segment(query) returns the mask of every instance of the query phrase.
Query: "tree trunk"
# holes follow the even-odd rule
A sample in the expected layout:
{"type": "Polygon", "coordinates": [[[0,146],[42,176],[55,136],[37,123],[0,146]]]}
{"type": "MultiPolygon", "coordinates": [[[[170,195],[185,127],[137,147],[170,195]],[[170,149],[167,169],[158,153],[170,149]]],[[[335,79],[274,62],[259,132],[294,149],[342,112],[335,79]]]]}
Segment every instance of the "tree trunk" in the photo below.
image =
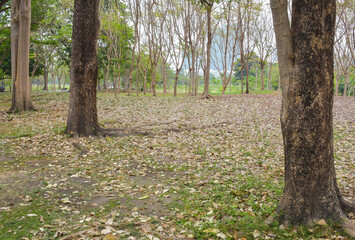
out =
{"type": "Polygon", "coordinates": [[[206,70],[204,76],[204,87],[203,98],[210,98],[209,91],[210,70],[211,60],[211,53],[212,39],[212,35],[211,16],[213,3],[212,1],[211,5],[207,6],[207,25],[208,29],[207,34],[207,47],[206,56],[207,60],[206,65],[206,70]]]}
{"type": "Polygon", "coordinates": [[[163,67],[163,93],[166,94],[167,92],[167,85],[166,70],[166,62],[164,62],[163,67]]]}
{"type": "Polygon", "coordinates": [[[337,75],[336,78],[336,85],[335,92],[335,96],[338,97],[339,91],[339,84],[340,76],[337,75]]]}
{"type": "Polygon", "coordinates": [[[264,79],[264,64],[262,63],[260,64],[261,74],[261,90],[265,90],[264,79]]]}
{"type": "Polygon", "coordinates": [[[136,95],[139,96],[140,86],[140,81],[138,68],[139,66],[139,57],[137,57],[136,64],[137,64],[136,79],[136,95]]]}
{"type": "MultiPolygon", "coordinates": [[[[244,70],[243,65],[242,63],[241,70],[241,94],[244,94],[244,88],[243,90],[244,84],[244,75],[243,77],[244,70]]],[[[243,55],[242,53],[241,55],[243,55]]]]}
{"type": "Polygon", "coordinates": [[[335,13],[336,9],[335,0],[311,1],[293,0],[292,13],[292,35],[290,29],[287,13],[287,1],[281,0],[270,0],[271,4],[275,29],[282,86],[282,103],[281,124],[284,144],[285,164],[285,186],[283,195],[277,210],[279,214],[279,224],[311,224],[321,219],[335,221],[347,218],[344,212],[354,209],[354,204],[349,204],[341,198],[335,176],[333,146],[333,119],[332,115],[333,101],[333,54],[335,13]]]}
{"type": "Polygon", "coordinates": [[[269,86],[268,85],[269,90],[272,90],[271,82],[272,68],[273,67],[272,63],[269,63],[269,67],[268,71],[269,69],[268,78],[268,84],[269,86]]]}
{"type": "Polygon", "coordinates": [[[150,85],[153,92],[153,96],[157,96],[156,93],[156,67],[154,64],[150,67],[152,67],[151,80],[151,85],[150,85]]]}
{"type": "Polygon", "coordinates": [[[249,61],[250,60],[246,61],[246,67],[247,65],[246,70],[246,87],[245,94],[249,94],[249,61]]]}
{"type": "Polygon", "coordinates": [[[29,60],[30,38],[31,10],[31,0],[12,0],[11,5],[11,52],[12,74],[13,89],[12,94],[12,105],[10,111],[27,111],[33,109],[31,98],[31,85],[29,79],[29,60]]]}
{"type": "Polygon", "coordinates": [[[80,136],[97,135],[99,131],[98,117],[97,115],[96,92],[98,72],[97,53],[97,40],[99,29],[99,0],[75,0],[74,5],[74,10],[73,33],[71,71],[70,96],[69,112],[67,122],[66,133],[76,136],[80,136]]]}
{"type": "Polygon", "coordinates": [[[48,68],[46,62],[44,65],[44,85],[43,90],[48,91],[48,68]]]}
{"type": "Polygon", "coordinates": [[[347,95],[347,91],[348,85],[349,73],[345,72],[347,73],[344,73],[345,82],[344,86],[344,90],[343,95],[345,98],[347,95]]]}
{"type": "Polygon", "coordinates": [[[105,86],[105,92],[108,93],[109,86],[109,82],[110,68],[110,64],[111,60],[110,62],[111,59],[109,55],[107,57],[108,59],[106,71],[106,75],[105,86]]]}
{"type": "Polygon", "coordinates": [[[58,77],[58,86],[60,90],[61,88],[61,84],[62,72],[58,77]]]}
{"type": "Polygon", "coordinates": [[[178,78],[179,74],[178,71],[176,71],[174,85],[174,97],[178,96],[177,95],[177,90],[178,78]]]}
{"type": "Polygon", "coordinates": [[[56,90],[56,83],[55,76],[53,66],[53,64],[52,67],[50,71],[51,73],[51,78],[53,82],[53,87],[52,91],[55,92],[56,90]]]}

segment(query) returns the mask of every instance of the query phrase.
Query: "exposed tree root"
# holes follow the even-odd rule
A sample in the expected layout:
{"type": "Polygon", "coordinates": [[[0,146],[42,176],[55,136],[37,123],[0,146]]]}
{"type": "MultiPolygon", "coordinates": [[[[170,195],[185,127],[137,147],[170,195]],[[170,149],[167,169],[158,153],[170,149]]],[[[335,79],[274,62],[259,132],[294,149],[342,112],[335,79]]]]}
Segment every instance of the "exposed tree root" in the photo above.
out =
{"type": "Polygon", "coordinates": [[[33,106],[29,107],[28,109],[24,110],[13,109],[13,108],[10,109],[5,113],[9,114],[13,114],[18,112],[27,111],[38,111],[38,109],[33,106]]]}
{"type": "Polygon", "coordinates": [[[212,95],[208,94],[203,94],[200,99],[214,99],[214,97],[212,95]]]}
{"type": "MultiPolygon", "coordinates": [[[[340,194],[340,192],[337,186],[336,187],[337,191],[339,200],[340,202],[341,210],[345,213],[343,214],[347,215],[351,213],[355,214],[355,203],[349,201],[343,198],[340,194]]],[[[353,238],[355,238],[355,219],[343,218],[342,221],[342,226],[344,231],[353,238]]],[[[280,218],[282,214],[279,208],[277,208],[274,213],[264,220],[265,225],[270,226],[272,223],[280,218]]],[[[314,222],[310,223],[311,224],[314,222]]]]}

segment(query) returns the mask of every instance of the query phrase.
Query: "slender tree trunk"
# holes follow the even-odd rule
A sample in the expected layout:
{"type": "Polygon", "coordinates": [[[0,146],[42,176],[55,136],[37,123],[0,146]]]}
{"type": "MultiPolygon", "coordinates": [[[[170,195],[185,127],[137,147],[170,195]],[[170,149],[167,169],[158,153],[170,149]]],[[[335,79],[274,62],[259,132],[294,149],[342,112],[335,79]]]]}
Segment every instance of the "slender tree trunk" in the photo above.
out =
{"type": "MultiPolygon", "coordinates": [[[[100,90],[101,90],[101,79],[98,79],[97,83],[98,81],[97,85],[97,89],[100,90]]],[[[103,70],[102,70],[103,72],[105,71],[103,70]]]]}
{"type": "Polygon", "coordinates": [[[53,82],[53,87],[52,92],[55,92],[56,90],[56,83],[55,76],[53,68],[53,64],[52,67],[50,71],[51,73],[51,78],[53,82]]]}
{"type": "Polygon", "coordinates": [[[58,86],[60,90],[61,88],[61,84],[62,72],[58,77],[58,86]]]}
{"type": "Polygon", "coordinates": [[[143,94],[146,95],[147,89],[147,75],[145,75],[144,78],[143,90],[143,94]]]}
{"type": "Polygon", "coordinates": [[[97,51],[97,39],[100,25],[99,18],[99,0],[74,0],[74,7],[73,35],[72,50],[71,73],[69,115],[68,116],[66,133],[76,136],[85,136],[98,134],[100,129],[98,122],[96,99],[96,92],[98,72],[97,51]]]}
{"type": "Polygon", "coordinates": [[[111,60],[110,56],[108,56],[108,61],[106,70],[106,74],[105,87],[105,92],[108,93],[109,86],[109,82],[110,68],[110,61],[111,63],[110,59],[111,60]]]}
{"type": "Polygon", "coordinates": [[[241,94],[244,94],[244,88],[243,90],[244,86],[244,73],[243,75],[244,71],[243,65],[242,63],[241,70],[241,94]]]}
{"type": "Polygon", "coordinates": [[[261,74],[261,90],[265,90],[264,79],[264,64],[262,63],[260,64],[261,74]]]}
{"type": "Polygon", "coordinates": [[[163,67],[163,93],[166,94],[167,92],[167,84],[166,69],[166,62],[164,62],[163,67]]]}
{"type": "Polygon", "coordinates": [[[345,72],[347,73],[344,73],[345,82],[344,86],[344,90],[343,95],[345,98],[347,95],[347,91],[348,85],[349,73],[345,72]]]}
{"type": "Polygon", "coordinates": [[[333,119],[332,115],[333,103],[333,51],[336,7],[336,0],[311,0],[307,1],[297,0],[292,0],[292,33],[288,22],[287,7],[287,1],[281,0],[270,0],[271,4],[275,29],[283,97],[282,104],[281,123],[283,136],[285,157],[285,186],[283,196],[278,207],[279,219],[279,224],[311,224],[321,219],[334,221],[346,219],[345,213],[354,209],[354,204],[350,204],[341,198],[336,181],[334,165],[333,140],[333,119]]]}
{"type": "Polygon", "coordinates": [[[13,89],[12,94],[12,105],[10,111],[26,111],[34,109],[32,104],[31,97],[31,85],[29,79],[29,60],[30,38],[31,10],[31,0],[12,0],[11,5],[11,52],[12,74],[13,89]]]}
{"type": "Polygon", "coordinates": [[[178,96],[177,95],[177,87],[178,81],[179,73],[176,69],[175,79],[174,84],[174,97],[178,96]]]}
{"type": "Polygon", "coordinates": [[[247,61],[246,64],[247,68],[246,66],[246,89],[245,93],[248,94],[249,94],[249,61],[247,61]]]}
{"type": "Polygon", "coordinates": [[[153,92],[153,96],[157,96],[156,93],[156,66],[154,64],[150,67],[152,67],[151,82],[151,88],[153,92]]]}
{"type": "Polygon", "coordinates": [[[339,91],[339,82],[340,76],[337,75],[336,78],[336,83],[335,96],[338,97],[339,91]]]}
{"type": "Polygon", "coordinates": [[[269,72],[268,77],[269,85],[268,83],[269,87],[268,85],[269,90],[272,90],[271,82],[271,78],[272,70],[273,65],[269,63],[269,72]]]}
{"type": "Polygon", "coordinates": [[[206,70],[204,76],[204,92],[202,97],[205,98],[210,98],[209,91],[210,71],[211,60],[211,56],[212,36],[212,28],[211,23],[212,25],[211,19],[212,17],[211,16],[213,3],[212,1],[211,5],[207,6],[207,25],[208,29],[207,34],[207,43],[206,56],[207,60],[206,65],[206,70]]]}

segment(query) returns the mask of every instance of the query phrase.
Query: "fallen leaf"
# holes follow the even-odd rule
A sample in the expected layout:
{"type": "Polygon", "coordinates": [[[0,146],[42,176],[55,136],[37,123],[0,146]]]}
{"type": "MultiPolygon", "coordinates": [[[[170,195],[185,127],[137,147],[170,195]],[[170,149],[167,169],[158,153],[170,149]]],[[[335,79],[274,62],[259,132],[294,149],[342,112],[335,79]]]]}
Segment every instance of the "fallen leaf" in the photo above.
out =
{"type": "Polygon", "coordinates": [[[221,231],[218,229],[214,229],[208,228],[210,229],[206,229],[202,232],[209,233],[218,233],[221,231]]]}
{"type": "Polygon", "coordinates": [[[227,236],[223,233],[217,233],[217,235],[216,236],[223,239],[226,239],[227,236]]]}
{"type": "Polygon", "coordinates": [[[149,198],[149,196],[145,195],[147,196],[144,196],[137,199],[140,200],[141,200],[149,198]]]}
{"type": "Polygon", "coordinates": [[[317,225],[326,226],[327,224],[325,220],[324,219],[320,219],[320,220],[316,222],[317,225]]]}
{"type": "Polygon", "coordinates": [[[253,235],[253,236],[255,239],[261,236],[261,235],[260,231],[256,230],[254,230],[253,235]]]}
{"type": "Polygon", "coordinates": [[[109,234],[105,235],[106,236],[102,239],[105,240],[117,240],[118,238],[112,234],[109,234]]]}

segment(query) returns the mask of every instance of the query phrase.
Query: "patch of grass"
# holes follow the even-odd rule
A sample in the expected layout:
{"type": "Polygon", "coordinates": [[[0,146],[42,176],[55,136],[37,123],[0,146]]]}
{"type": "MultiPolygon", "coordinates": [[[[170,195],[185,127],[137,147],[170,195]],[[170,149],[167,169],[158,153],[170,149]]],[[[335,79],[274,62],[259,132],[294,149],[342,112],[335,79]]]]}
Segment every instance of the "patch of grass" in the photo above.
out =
{"type": "Polygon", "coordinates": [[[0,212],[0,239],[5,239],[9,240],[14,239],[21,239],[25,237],[30,239],[36,236],[45,239],[45,236],[49,237],[50,235],[54,235],[55,229],[50,228],[40,228],[44,225],[50,225],[55,224],[55,219],[63,219],[63,221],[67,218],[59,208],[53,207],[53,204],[49,204],[47,201],[37,197],[33,194],[33,201],[23,206],[19,206],[13,209],[9,212],[0,212]]]}
{"type": "Polygon", "coordinates": [[[211,182],[196,191],[191,192],[191,190],[198,187],[192,185],[188,186],[182,185],[181,189],[178,193],[181,201],[172,203],[170,207],[176,210],[180,219],[176,220],[176,224],[190,232],[195,239],[217,239],[219,234],[224,234],[229,240],[236,236],[240,238],[253,239],[257,238],[262,239],[300,239],[329,238],[343,233],[337,225],[327,226],[322,226],[290,228],[284,227],[280,228],[276,222],[271,226],[265,226],[264,221],[268,216],[272,215],[282,194],[282,186],[276,186],[268,181],[262,180],[254,176],[244,178],[236,177],[235,181],[228,181],[221,183],[215,183],[211,182]]]}

